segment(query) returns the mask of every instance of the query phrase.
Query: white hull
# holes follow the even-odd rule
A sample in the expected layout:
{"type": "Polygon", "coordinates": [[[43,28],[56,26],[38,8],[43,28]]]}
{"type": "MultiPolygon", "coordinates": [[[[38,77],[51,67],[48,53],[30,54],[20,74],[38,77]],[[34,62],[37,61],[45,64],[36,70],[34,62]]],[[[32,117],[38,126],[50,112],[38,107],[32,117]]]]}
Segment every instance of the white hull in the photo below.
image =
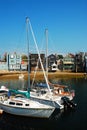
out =
{"type": "Polygon", "coordinates": [[[34,109],[31,108],[27,109],[23,108],[19,109],[21,108],[17,108],[13,107],[14,108],[4,105],[2,105],[1,109],[2,107],[3,111],[5,111],[7,113],[21,116],[35,117],[42,118],[49,118],[53,112],[55,110],[51,109],[36,109],[32,108],[34,109]]]}
{"type": "Polygon", "coordinates": [[[63,110],[64,106],[62,103],[61,96],[53,96],[51,93],[51,95],[48,93],[42,95],[42,94],[39,95],[32,92],[30,92],[31,98],[32,100],[37,101],[43,104],[48,105],[52,107],[54,107],[61,110],[62,108],[63,110]]]}
{"type": "Polygon", "coordinates": [[[20,116],[34,117],[41,118],[49,118],[53,112],[54,112],[55,108],[51,107],[50,106],[41,104],[35,101],[33,101],[29,100],[29,106],[25,106],[24,108],[24,106],[20,106],[19,104],[19,106],[15,105],[9,105],[9,98],[8,100],[0,103],[0,108],[7,113],[20,116]]]}
{"type": "Polygon", "coordinates": [[[66,97],[70,99],[68,100],[72,100],[73,98],[72,94],[65,95],[61,94],[55,94],[52,92],[47,92],[47,90],[45,94],[43,94],[39,93],[31,91],[30,90],[30,95],[31,99],[39,102],[44,104],[49,105],[56,108],[61,110],[62,109],[64,108],[64,100],[63,102],[62,97],[66,97]]]}
{"type": "Polygon", "coordinates": [[[73,99],[73,95],[72,94],[74,93],[72,93],[68,91],[69,92],[64,92],[64,89],[61,87],[59,87],[59,89],[60,90],[62,91],[60,92],[61,91],[57,92],[59,91],[57,90],[58,88],[57,86],[57,89],[53,89],[54,90],[49,89],[52,90],[50,92],[46,89],[41,89],[41,91],[40,91],[33,89],[32,90],[31,92],[30,90],[30,95],[31,99],[32,99],[39,102],[47,105],[47,104],[51,106],[61,110],[62,109],[64,108],[64,102],[62,98],[62,97],[66,97],[71,101],[73,99]],[[62,92],[63,91],[63,94],[62,92]]]}

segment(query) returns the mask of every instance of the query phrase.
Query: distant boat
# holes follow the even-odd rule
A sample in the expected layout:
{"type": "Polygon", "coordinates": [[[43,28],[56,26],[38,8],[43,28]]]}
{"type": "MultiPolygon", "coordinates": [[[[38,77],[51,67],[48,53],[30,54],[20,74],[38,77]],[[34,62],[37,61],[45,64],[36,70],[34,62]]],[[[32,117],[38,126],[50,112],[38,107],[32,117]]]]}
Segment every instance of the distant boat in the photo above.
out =
{"type": "Polygon", "coordinates": [[[20,74],[19,77],[19,79],[24,79],[24,74],[20,74]]]}
{"type": "Polygon", "coordinates": [[[4,87],[6,86],[1,86],[0,89],[0,98],[3,98],[1,97],[7,95],[8,91],[8,88],[4,87]]]}
{"type": "Polygon", "coordinates": [[[57,64],[53,63],[51,66],[50,71],[52,72],[56,72],[58,69],[57,64]]]}

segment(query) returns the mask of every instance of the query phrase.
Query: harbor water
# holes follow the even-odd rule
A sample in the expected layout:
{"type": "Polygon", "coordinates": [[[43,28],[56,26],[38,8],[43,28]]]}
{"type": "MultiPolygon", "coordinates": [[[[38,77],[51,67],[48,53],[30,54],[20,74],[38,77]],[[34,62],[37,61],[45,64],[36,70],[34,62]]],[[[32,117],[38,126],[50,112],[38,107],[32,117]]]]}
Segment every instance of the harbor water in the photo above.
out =
{"type": "MultiPolygon", "coordinates": [[[[0,115],[0,130],[12,130],[10,129],[17,130],[78,130],[80,129],[87,130],[87,79],[85,78],[71,78],[73,79],[65,78],[61,79],[55,78],[57,79],[53,79],[51,82],[55,83],[62,84],[66,85],[70,87],[70,89],[74,89],[75,90],[75,94],[74,101],[77,105],[75,109],[68,109],[60,111],[56,110],[54,114],[48,119],[40,119],[36,118],[22,117],[12,115],[4,113],[0,115]]],[[[2,86],[3,85],[8,87],[9,88],[21,89],[26,90],[27,82],[26,80],[0,80],[0,86],[2,86]]]]}

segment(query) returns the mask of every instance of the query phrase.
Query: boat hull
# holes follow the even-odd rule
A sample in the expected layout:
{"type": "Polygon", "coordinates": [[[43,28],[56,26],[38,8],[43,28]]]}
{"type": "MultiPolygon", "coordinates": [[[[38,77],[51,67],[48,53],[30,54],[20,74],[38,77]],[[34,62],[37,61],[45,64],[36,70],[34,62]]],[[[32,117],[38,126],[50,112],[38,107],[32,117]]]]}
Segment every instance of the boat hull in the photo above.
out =
{"type": "Polygon", "coordinates": [[[7,113],[20,116],[34,117],[41,118],[49,118],[54,111],[54,109],[52,108],[29,108],[15,107],[9,106],[2,103],[0,105],[2,110],[7,113]]]}

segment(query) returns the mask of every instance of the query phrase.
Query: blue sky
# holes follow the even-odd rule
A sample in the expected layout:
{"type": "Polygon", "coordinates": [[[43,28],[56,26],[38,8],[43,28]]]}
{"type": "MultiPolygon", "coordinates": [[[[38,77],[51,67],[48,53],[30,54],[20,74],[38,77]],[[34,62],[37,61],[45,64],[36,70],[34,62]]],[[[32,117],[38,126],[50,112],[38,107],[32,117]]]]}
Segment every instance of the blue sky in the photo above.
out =
{"type": "MultiPolygon", "coordinates": [[[[69,52],[73,53],[82,52],[87,52],[87,0],[0,0],[0,53],[8,52],[12,52],[16,51],[20,52],[25,51],[27,47],[26,44],[25,36],[26,32],[26,25],[25,21],[27,16],[29,17],[34,33],[36,38],[39,49],[45,50],[45,42],[43,42],[45,37],[44,33],[46,28],[48,29],[48,47],[49,53],[61,53],[65,54],[69,52]]],[[[31,46],[34,46],[32,42],[31,46]]],[[[33,47],[31,47],[32,49],[33,51],[33,47]]]]}

